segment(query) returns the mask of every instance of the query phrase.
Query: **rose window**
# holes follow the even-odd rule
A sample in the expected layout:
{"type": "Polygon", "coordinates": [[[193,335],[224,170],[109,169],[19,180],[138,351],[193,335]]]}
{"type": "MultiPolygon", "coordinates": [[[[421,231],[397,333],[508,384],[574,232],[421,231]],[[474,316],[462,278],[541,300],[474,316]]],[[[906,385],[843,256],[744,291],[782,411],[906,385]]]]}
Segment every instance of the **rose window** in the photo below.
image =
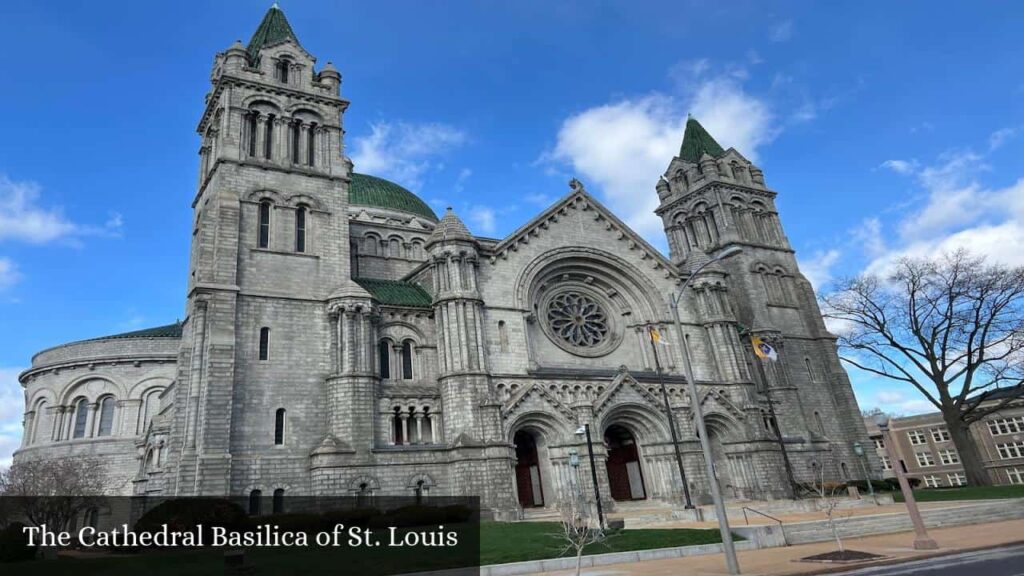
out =
{"type": "Polygon", "coordinates": [[[547,318],[551,332],[572,346],[590,348],[600,345],[608,338],[610,331],[610,323],[606,313],[599,303],[588,296],[579,292],[564,292],[553,297],[548,303],[547,318]]]}

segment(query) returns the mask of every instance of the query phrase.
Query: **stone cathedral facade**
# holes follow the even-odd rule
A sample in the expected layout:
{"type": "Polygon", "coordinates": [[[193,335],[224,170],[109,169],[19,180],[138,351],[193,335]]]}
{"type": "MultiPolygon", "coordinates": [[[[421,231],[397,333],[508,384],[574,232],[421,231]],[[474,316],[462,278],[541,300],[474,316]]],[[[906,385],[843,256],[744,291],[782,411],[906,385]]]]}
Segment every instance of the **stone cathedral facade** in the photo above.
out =
{"type": "Polygon", "coordinates": [[[679,431],[686,479],[697,501],[707,501],[708,485],[681,363],[684,341],[691,355],[720,485],[729,499],[784,498],[794,480],[861,478],[852,443],[869,441],[851,388],[808,281],[801,275],[762,171],[733,149],[725,150],[693,119],[688,120],[679,153],[648,193],[657,194],[670,252],[666,258],[574,182],[564,197],[502,240],[474,236],[450,209],[439,218],[428,205],[398,184],[356,172],[344,149],[345,100],[340,73],[330,62],[318,68],[276,6],[269,11],[247,46],[237,42],[215,58],[198,132],[201,137],[185,320],[168,326],[57,346],[37,354],[21,378],[25,391],[24,441],[14,461],[82,455],[100,456],[109,464],[116,493],[173,495],[472,494],[498,517],[513,518],[530,508],[553,506],[575,488],[593,494],[589,469],[570,466],[570,454],[587,455],[587,445],[576,429],[591,425],[601,494],[608,507],[635,499],[679,503],[682,492],[667,420],[670,413],[679,431]],[[667,300],[710,255],[737,245],[743,253],[708,265],[686,287],[680,305],[684,334],[675,330],[667,300]],[[763,362],[752,353],[751,336],[774,343],[779,361],[763,362]],[[670,409],[662,401],[657,365],[662,366],[670,409]],[[647,334],[653,326],[664,339],[653,347],[647,334]]]}

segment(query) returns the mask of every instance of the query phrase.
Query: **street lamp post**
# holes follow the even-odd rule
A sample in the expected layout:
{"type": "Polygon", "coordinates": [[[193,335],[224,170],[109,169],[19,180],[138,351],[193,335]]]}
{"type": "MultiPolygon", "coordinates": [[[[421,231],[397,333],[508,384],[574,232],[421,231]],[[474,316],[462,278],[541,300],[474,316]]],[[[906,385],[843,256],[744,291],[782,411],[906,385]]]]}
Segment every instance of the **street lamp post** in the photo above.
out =
{"type": "Polygon", "coordinates": [[[914,548],[920,550],[930,550],[939,548],[937,542],[929,537],[911,488],[902,468],[898,449],[895,445],[890,432],[888,415],[878,414],[875,420],[882,434],[886,452],[893,463],[893,467],[911,519],[915,530],[915,539],[913,543],[914,548]]]}
{"type": "Polygon", "coordinates": [[[684,509],[696,509],[693,504],[682,460],[677,431],[673,414],[658,355],[657,349],[652,338],[651,346],[654,357],[656,369],[668,420],[678,471],[680,475],[685,503],[684,509]]]}
{"type": "Polygon", "coordinates": [[[735,575],[740,573],[735,547],[729,527],[726,511],[717,479],[708,436],[690,360],[690,355],[678,311],[678,304],[689,284],[703,268],[710,264],[741,253],[742,249],[734,246],[723,251],[706,263],[690,272],[689,276],[680,288],[678,294],[670,296],[669,301],[677,334],[680,340],[683,363],[691,401],[691,405],[695,420],[707,471],[711,494],[715,507],[728,569],[730,574],[735,575]]]}
{"type": "Polygon", "coordinates": [[[863,445],[859,442],[853,442],[853,448],[854,452],[857,457],[869,490],[869,495],[874,499],[875,496],[872,479],[868,475],[867,469],[864,463],[864,452],[863,445]]]}
{"type": "Polygon", "coordinates": [[[597,512],[598,514],[599,526],[603,529],[605,525],[604,521],[603,508],[601,500],[598,482],[598,478],[595,461],[592,440],[589,423],[587,423],[577,429],[575,433],[578,435],[585,435],[587,443],[591,471],[597,512]]]}

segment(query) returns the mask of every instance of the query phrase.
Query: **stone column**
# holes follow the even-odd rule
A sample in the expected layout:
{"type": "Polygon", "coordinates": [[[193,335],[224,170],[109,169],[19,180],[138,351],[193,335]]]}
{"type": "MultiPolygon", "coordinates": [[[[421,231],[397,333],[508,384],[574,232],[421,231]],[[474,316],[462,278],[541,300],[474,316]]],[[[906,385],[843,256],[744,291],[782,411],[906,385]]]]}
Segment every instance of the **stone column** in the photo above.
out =
{"type": "Polygon", "coordinates": [[[409,415],[403,411],[399,413],[402,434],[401,443],[405,445],[410,444],[408,432],[408,419],[409,415]]]}

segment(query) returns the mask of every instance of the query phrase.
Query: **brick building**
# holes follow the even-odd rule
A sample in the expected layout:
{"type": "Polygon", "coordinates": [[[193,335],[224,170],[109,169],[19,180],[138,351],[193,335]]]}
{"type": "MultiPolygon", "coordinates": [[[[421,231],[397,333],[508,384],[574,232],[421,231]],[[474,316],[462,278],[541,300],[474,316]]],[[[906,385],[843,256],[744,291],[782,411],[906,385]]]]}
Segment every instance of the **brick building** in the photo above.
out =
{"type": "Polygon", "coordinates": [[[857,405],[808,281],[801,275],[762,171],[734,149],[725,150],[693,119],[688,120],[679,153],[647,194],[657,194],[670,250],[667,257],[652,247],[574,181],[566,195],[503,240],[473,236],[450,209],[439,219],[427,204],[398,184],[357,172],[345,154],[343,121],[350,103],[342,96],[340,72],[329,62],[318,68],[276,6],[268,12],[247,46],[237,42],[215,58],[198,132],[201,139],[185,316],[180,324],[59,346],[39,353],[21,378],[26,398],[24,443],[15,460],[85,454],[104,456],[120,480],[118,492],[142,494],[475,494],[499,517],[517,517],[524,508],[553,506],[575,485],[592,494],[591,477],[570,467],[570,454],[587,450],[575,429],[587,422],[595,429],[600,492],[609,502],[650,498],[678,502],[682,492],[655,367],[655,349],[665,370],[671,414],[678,426],[687,480],[698,500],[707,501],[708,484],[682,373],[680,347],[688,342],[722,488],[729,498],[779,498],[789,491],[784,454],[798,481],[859,476],[852,443],[869,441],[857,405]],[[676,333],[666,299],[708,256],[736,245],[742,254],[704,268],[682,299],[683,334],[676,333]],[[775,344],[779,361],[762,364],[750,350],[752,334],[775,344]],[[651,347],[648,329],[658,328],[666,345],[651,347]]]}
{"type": "MultiPolygon", "coordinates": [[[[922,487],[952,487],[966,485],[966,477],[959,457],[940,412],[890,419],[890,434],[898,444],[897,448],[908,477],[920,480],[922,487]]],[[[1008,398],[1016,398],[998,412],[988,415],[971,426],[971,437],[979,448],[986,469],[993,483],[999,485],[1024,484],[1024,386],[1005,389],[991,395],[988,402],[1001,402],[1008,398]]],[[[887,454],[881,433],[872,418],[866,417],[865,424],[886,478],[894,477],[893,463],[887,454]]]]}

